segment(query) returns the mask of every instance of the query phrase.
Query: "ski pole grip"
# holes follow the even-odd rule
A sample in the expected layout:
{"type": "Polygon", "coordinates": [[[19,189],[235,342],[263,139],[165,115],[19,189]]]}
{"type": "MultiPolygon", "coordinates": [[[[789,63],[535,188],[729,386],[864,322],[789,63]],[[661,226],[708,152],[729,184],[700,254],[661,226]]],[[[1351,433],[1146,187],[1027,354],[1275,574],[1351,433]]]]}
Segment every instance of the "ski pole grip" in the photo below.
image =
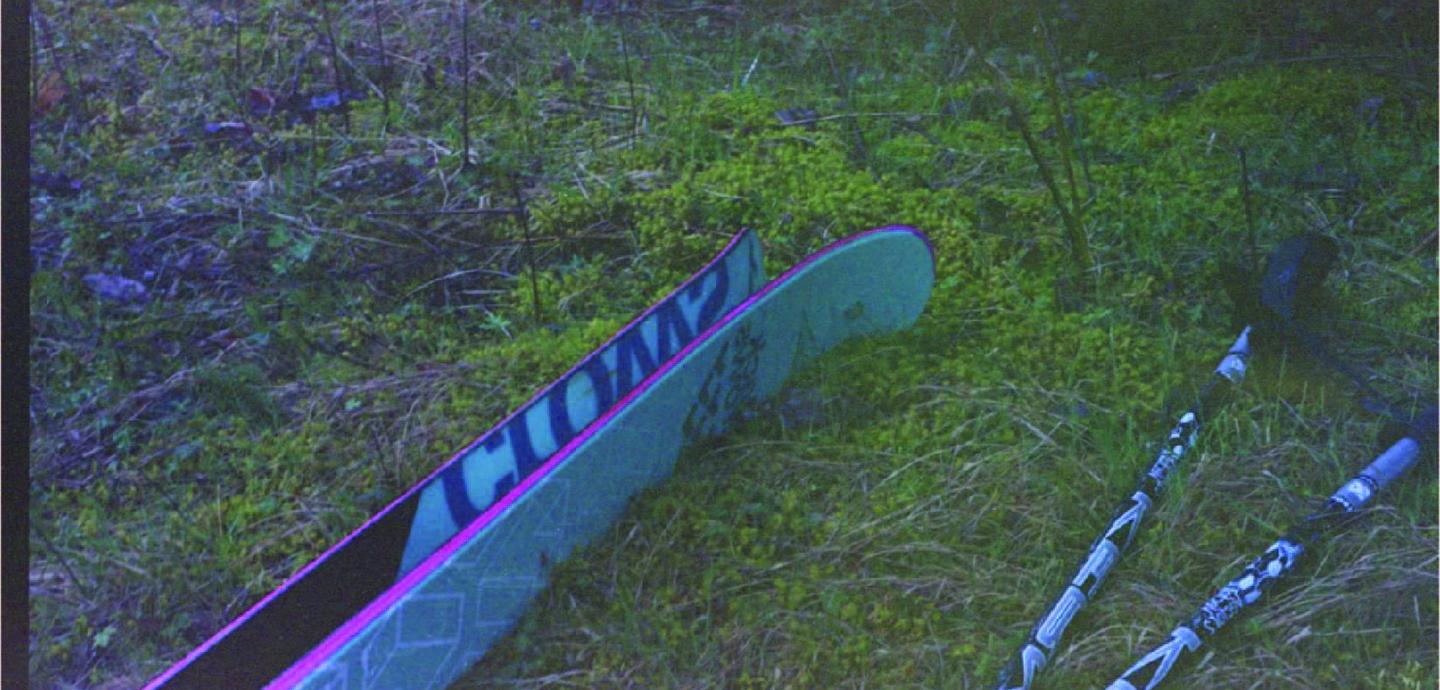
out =
{"type": "Polygon", "coordinates": [[[1342,502],[1351,511],[1358,509],[1369,499],[1370,495],[1386,487],[1409,469],[1423,453],[1433,457],[1435,452],[1436,426],[1436,408],[1432,406],[1410,423],[1403,435],[1391,433],[1390,438],[1398,436],[1381,455],[1375,458],[1361,473],[1338,492],[1334,498],[1342,502]],[[1356,482],[1368,482],[1371,486],[1355,487],[1356,482]]]}
{"type": "Polygon", "coordinates": [[[1436,407],[1431,407],[1410,424],[1408,432],[1394,441],[1362,471],[1343,486],[1331,497],[1331,504],[1337,504],[1346,512],[1354,512],[1365,506],[1374,495],[1392,483],[1412,467],[1423,453],[1433,457],[1435,450],[1436,418],[1436,407]]]}
{"type": "Polygon", "coordinates": [[[1226,355],[1203,386],[1192,409],[1199,422],[1206,422],[1212,412],[1223,406],[1235,388],[1244,380],[1247,370],[1247,363],[1251,350],[1250,338],[1252,330],[1252,326],[1246,326],[1232,344],[1226,355]]]}
{"type": "Polygon", "coordinates": [[[1250,352],[1250,346],[1249,337],[1252,330],[1252,326],[1246,326],[1235,340],[1227,354],[1216,368],[1215,373],[1237,384],[1244,378],[1246,371],[1246,361],[1250,352]]]}
{"type": "Polygon", "coordinates": [[[1382,490],[1410,468],[1419,457],[1421,446],[1415,439],[1407,436],[1395,442],[1379,455],[1362,471],[1347,482],[1331,496],[1331,503],[1336,505],[1346,513],[1352,513],[1359,510],[1369,503],[1375,494],[1382,490]]]}

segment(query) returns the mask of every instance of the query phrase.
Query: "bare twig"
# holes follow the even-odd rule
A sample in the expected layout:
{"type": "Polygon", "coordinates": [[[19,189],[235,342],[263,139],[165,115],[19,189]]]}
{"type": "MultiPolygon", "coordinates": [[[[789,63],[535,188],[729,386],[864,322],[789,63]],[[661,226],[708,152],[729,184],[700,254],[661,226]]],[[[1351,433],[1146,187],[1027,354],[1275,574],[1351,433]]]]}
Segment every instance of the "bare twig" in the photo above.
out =
{"type": "Polygon", "coordinates": [[[508,279],[515,278],[514,274],[502,271],[487,269],[475,268],[477,269],[469,269],[457,270],[436,278],[427,281],[405,293],[406,298],[432,285],[453,279],[469,275],[482,274],[486,274],[508,279]]]}
{"type": "Polygon", "coordinates": [[[1083,140],[1083,120],[1075,104],[1072,94],[1064,77],[1065,67],[1062,56],[1042,16],[1041,27],[1045,43],[1053,63],[1052,88],[1058,88],[1065,100],[1072,122],[1066,127],[1065,136],[1066,146],[1074,149],[1081,165],[1081,170],[1087,185],[1087,204],[1093,204],[1096,197],[1096,187],[1091,176],[1083,140]]]}
{"type": "Polygon", "coordinates": [[[1418,244],[1404,256],[1407,259],[1412,258],[1418,254],[1428,246],[1435,244],[1437,240],[1437,235],[1440,235],[1440,231],[1433,232],[1418,244]]]}
{"type": "Polygon", "coordinates": [[[462,134],[462,158],[461,169],[468,169],[470,165],[471,144],[470,133],[470,114],[469,109],[470,101],[469,92],[470,74],[469,23],[468,0],[461,0],[462,70],[462,120],[461,124],[462,134]]]}
{"type": "MultiPolygon", "coordinates": [[[[849,78],[842,80],[831,49],[825,41],[819,43],[825,52],[830,69],[832,78],[838,89],[842,89],[843,107],[847,109],[852,108],[853,84],[849,78]]],[[[853,117],[847,121],[854,143],[855,156],[872,176],[876,175],[870,164],[870,159],[864,136],[853,117]]]]}
{"type": "Polygon", "coordinates": [[[805,119],[799,119],[782,122],[777,126],[784,127],[799,126],[835,120],[875,118],[879,119],[896,118],[909,120],[940,116],[940,113],[930,112],[865,112],[855,113],[851,112],[805,119]]]}
{"type": "Polygon", "coordinates": [[[512,177],[512,184],[517,202],[520,211],[519,215],[524,239],[524,250],[532,291],[532,303],[535,322],[538,326],[541,322],[541,303],[538,291],[538,282],[531,243],[529,217],[518,176],[512,177]]]}
{"type": "Polygon", "coordinates": [[[81,591],[87,599],[93,599],[93,593],[89,588],[77,575],[70,565],[68,561],[60,551],[49,539],[39,525],[44,521],[38,521],[32,524],[33,531],[50,552],[55,555],[70,578],[81,591]]]}
{"type": "Polygon", "coordinates": [[[57,69],[66,88],[65,98],[70,107],[73,117],[83,120],[81,109],[82,102],[79,97],[79,93],[71,81],[70,72],[70,67],[62,58],[61,52],[57,49],[54,36],[48,20],[40,11],[38,7],[32,4],[30,9],[45,41],[53,63],[57,69]]]}
{"type": "MultiPolygon", "coordinates": [[[[387,83],[389,77],[389,71],[382,25],[380,17],[380,9],[379,0],[372,0],[372,13],[379,51],[381,75],[380,80],[387,83]]],[[[381,89],[382,103],[382,138],[387,130],[390,113],[390,102],[387,84],[381,89]]]]}
{"type": "MultiPolygon", "coordinates": [[[[1071,155],[1071,148],[1073,144],[1058,95],[1057,73],[1059,69],[1058,61],[1045,64],[1046,92],[1052,110],[1055,131],[1060,143],[1059,148],[1061,162],[1066,175],[1071,195],[1071,212],[1078,218],[1083,215],[1071,155]]],[[[1044,30],[1045,24],[1043,15],[1040,14],[1038,22],[1048,44],[1048,31],[1044,30]]]]}
{"type": "Polygon", "coordinates": [[[315,224],[307,216],[303,218],[272,211],[269,215],[303,227],[310,232],[318,234],[326,234],[379,244],[406,250],[418,250],[415,247],[338,230],[326,228],[315,224]]]}
{"type": "Polygon", "coordinates": [[[1254,218],[1252,208],[1247,159],[1244,147],[1238,149],[1238,154],[1241,171],[1241,184],[1242,200],[1247,226],[1247,269],[1253,272],[1259,269],[1256,258],[1257,245],[1254,218]]]}
{"type": "Polygon", "coordinates": [[[1043,182],[1048,190],[1065,226],[1071,257],[1080,279],[1087,282],[1093,263],[1083,227],[1071,211],[1053,177],[1028,124],[1028,113],[1008,91],[1009,79],[994,63],[986,59],[985,63],[997,77],[997,91],[1011,111],[1012,120],[1018,129],[1036,165],[1043,182]]]}
{"type": "Polygon", "coordinates": [[[331,55],[331,60],[334,80],[345,132],[348,136],[350,132],[350,122],[348,102],[348,96],[338,53],[338,44],[335,38],[332,20],[329,9],[329,3],[323,1],[319,3],[321,7],[331,55]]]}
{"type": "Polygon", "coordinates": [[[386,210],[368,211],[363,214],[366,216],[410,216],[419,217],[439,215],[523,215],[527,212],[522,208],[502,208],[455,209],[402,211],[398,210],[386,210]]]}
{"type": "Polygon", "coordinates": [[[631,70],[625,27],[625,18],[622,14],[618,21],[620,45],[626,81],[629,91],[631,122],[631,143],[638,132],[638,124],[639,120],[634,82],[631,70]]]}
{"type": "Polygon", "coordinates": [[[1301,63],[1354,60],[1359,61],[1384,60],[1402,60],[1403,56],[1388,54],[1363,54],[1361,55],[1331,55],[1296,57],[1247,62],[1231,61],[1174,71],[1153,73],[1145,75],[1146,79],[1157,81],[1165,80],[1182,75],[1201,74],[1219,70],[1301,63]]]}
{"type": "Polygon", "coordinates": [[[241,11],[244,3],[236,2],[233,9],[234,15],[232,19],[233,51],[233,68],[234,90],[237,102],[237,111],[241,103],[241,96],[244,87],[243,60],[241,42],[241,11]]]}

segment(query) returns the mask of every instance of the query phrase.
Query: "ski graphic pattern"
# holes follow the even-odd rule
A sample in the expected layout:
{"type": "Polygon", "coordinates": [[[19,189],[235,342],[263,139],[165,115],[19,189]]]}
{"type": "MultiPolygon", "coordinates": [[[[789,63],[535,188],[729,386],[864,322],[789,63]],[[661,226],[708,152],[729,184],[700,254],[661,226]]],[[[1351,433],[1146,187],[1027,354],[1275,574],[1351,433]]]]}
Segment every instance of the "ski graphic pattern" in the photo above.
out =
{"type": "Polygon", "coordinates": [[[747,323],[740,326],[734,339],[725,342],[699,390],[696,401],[682,425],[682,435],[687,444],[723,432],[725,420],[745,402],[755,397],[757,367],[760,353],[765,346],[764,338],[756,333],[753,325],[747,323]]]}
{"type": "Polygon", "coordinates": [[[544,405],[539,399],[510,418],[462,456],[459,462],[450,463],[422,492],[398,575],[403,575],[510,490],[638,384],[763,282],[759,269],[759,246],[751,235],[742,252],[735,252],[733,261],[725,261],[653,308],[636,326],[620,334],[612,344],[557,381],[543,395],[544,405]],[[746,280],[732,291],[730,263],[742,264],[749,271],[734,271],[746,280]]]}
{"type": "Polygon", "coordinates": [[[851,337],[898,330],[914,322],[927,301],[934,274],[933,256],[923,235],[913,229],[896,226],[870,231],[832,245],[784,274],[733,309],[653,373],[494,505],[267,687],[278,690],[291,688],[357,690],[442,688],[472,664],[511,627],[545,582],[549,565],[605,531],[635,492],[668,476],[682,445],[694,438],[719,432],[742,405],[775,393],[793,368],[851,337]],[[708,402],[700,402],[700,391],[709,387],[708,402]]]}

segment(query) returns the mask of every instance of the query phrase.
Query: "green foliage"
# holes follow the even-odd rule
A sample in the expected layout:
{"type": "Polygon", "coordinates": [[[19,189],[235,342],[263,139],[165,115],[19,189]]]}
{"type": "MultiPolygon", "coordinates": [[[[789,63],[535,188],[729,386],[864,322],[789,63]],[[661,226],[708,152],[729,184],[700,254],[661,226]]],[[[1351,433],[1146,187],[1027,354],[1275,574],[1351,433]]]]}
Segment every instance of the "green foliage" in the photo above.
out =
{"type": "MultiPolygon", "coordinates": [[[[914,224],[934,241],[938,281],[924,317],[907,333],[847,345],[796,377],[778,399],[749,411],[737,430],[682,457],[673,480],[640,496],[606,538],[560,562],[537,607],[460,687],[555,681],[590,687],[967,687],[992,679],[1234,334],[1224,290],[1247,253],[1236,149],[1247,150],[1258,249],[1306,228],[1340,239],[1343,270],[1329,283],[1337,338],[1398,391],[1426,391],[1435,378],[1435,119],[1433,10],[1383,3],[999,3],[786,4],[578,15],[565,6],[472,5],[471,122],[461,122],[456,6],[361,3],[332,8],[348,82],[367,97],[349,104],[349,134],[338,112],[255,114],[251,89],[306,98],[333,90],[333,68],[314,6],[278,0],[221,7],[187,3],[39,4],[58,46],[37,42],[37,76],[59,71],[77,92],[34,120],[33,166],[82,180],[78,194],[33,189],[31,673],[40,687],[138,687],[559,374],[710,257],[741,226],[759,231],[771,276],[829,242],[881,224],[914,224]],[[1034,32],[1046,20],[1060,50],[1064,108],[1073,109],[1085,227],[1097,270],[1095,292],[1078,297],[1060,269],[1068,257],[1060,219],[981,59],[1005,69],[1044,154],[1061,160],[1034,32]],[[84,279],[98,273],[142,282],[146,298],[124,302],[97,294],[84,279]],[[209,136],[203,126],[230,120],[252,125],[246,136],[209,136]],[[776,111],[804,108],[818,121],[785,125],[776,111]],[[242,61],[236,69],[230,20],[238,11],[242,61]],[[528,228],[509,213],[519,191],[530,214],[528,228]],[[378,9],[385,29],[385,65],[372,26],[378,9]]],[[[1210,424],[1133,553],[1081,619],[1046,682],[1055,687],[1097,687],[1305,508],[1372,454],[1377,422],[1353,404],[1343,381],[1297,356],[1265,353],[1233,407],[1210,424]]],[[[1271,608],[1239,625],[1187,686],[1418,687],[1435,675],[1435,482],[1427,475],[1386,495],[1362,528],[1336,541],[1271,608]]]]}

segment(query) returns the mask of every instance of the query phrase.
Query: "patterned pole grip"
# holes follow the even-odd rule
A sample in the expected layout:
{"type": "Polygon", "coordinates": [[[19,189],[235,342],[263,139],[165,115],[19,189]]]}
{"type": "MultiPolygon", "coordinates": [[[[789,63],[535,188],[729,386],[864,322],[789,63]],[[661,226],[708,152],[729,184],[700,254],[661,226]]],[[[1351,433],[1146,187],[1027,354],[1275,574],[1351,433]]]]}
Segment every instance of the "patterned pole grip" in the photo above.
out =
{"type": "Polygon", "coordinates": [[[1107,690],[1154,690],[1181,660],[1199,650],[1204,641],[1215,634],[1246,607],[1259,600],[1279,578],[1292,570],[1305,549],[1299,542],[1284,537],[1270,546],[1263,555],[1247,566],[1241,575],[1220,588],[1187,622],[1174,630],[1168,640],[1147,654],[1123,673],[1107,690]]]}
{"type": "Polygon", "coordinates": [[[1420,455],[1421,444],[1409,436],[1396,442],[1379,455],[1361,472],[1336,491],[1321,509],[1306,517],[1301,526],[1273,544],[1237,577],[1221,588],[1184,624],[1175,629],[1168,640],[1144,656],[1108,686],[1107,690],[1154,690],[1180,660],[1191,655],[1243,610],[1256,602],[1282,577],[1292,571],[1310,543],[1337,524],[1337,519],[1354,513],[1369,504],[1376,493],[1412,467],[1420,455]]]}
{"type": "Polygon", "coordinates": [[[1252,328],[1247,326],[1237,338],[1201,391],[1195,406],[1181,417],[1142,482],[1141,490],[1155,495],[1162,489],[1167,477],[1183,455],[1193,446],[1202,419],[1208,419],[1209,414],[1220,406],[1230,391],[1244,380],[1249,352],[1249,335],[1252,328]]]}
{"type": "Polygon", "coordinates": [[[995,690],[1029,690],[1039,672],[1057,648],[1062,635],[1072,620],[1097,591],[1105,578],[1134,539],[1146,513],[1161,490],[1169,474],[1195,443],[1202,416],[1219,407],[1224,393],[1244,380],[1251,328],[1246,327],[1234,342],[1201,392],[1196,405],[1181,416],[1130,499],[1120,506],[1105,531],[1092,545],[1088,554],[1071,580],[1032,630],[1026,642],[1001,671],[995,690]]]}

